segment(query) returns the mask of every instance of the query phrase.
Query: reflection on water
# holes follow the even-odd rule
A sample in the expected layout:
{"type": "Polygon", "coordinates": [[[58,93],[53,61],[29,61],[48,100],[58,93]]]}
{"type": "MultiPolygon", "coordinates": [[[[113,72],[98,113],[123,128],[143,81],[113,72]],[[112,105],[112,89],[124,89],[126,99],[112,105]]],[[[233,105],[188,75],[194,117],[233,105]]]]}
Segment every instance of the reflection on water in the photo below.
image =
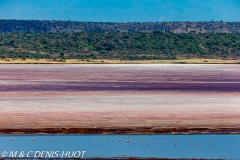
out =
{"type": "Polygon", "coordinates": [[[14,156],[18,158],[20,155],[24,157],[34,157],[52,158],[58,154],[58,158],[68,158],[81,157],[90,158],[99,157],[103,158],[124,157],[138,157],[145,158],[149,157],[162,158],[205,158],[240,159],[240,135],[26,135],[22,136],[10,135],[2,135],[0,138],[0,153],[2,153],[1,157],[8,156],[12,157],[14,156]]]}

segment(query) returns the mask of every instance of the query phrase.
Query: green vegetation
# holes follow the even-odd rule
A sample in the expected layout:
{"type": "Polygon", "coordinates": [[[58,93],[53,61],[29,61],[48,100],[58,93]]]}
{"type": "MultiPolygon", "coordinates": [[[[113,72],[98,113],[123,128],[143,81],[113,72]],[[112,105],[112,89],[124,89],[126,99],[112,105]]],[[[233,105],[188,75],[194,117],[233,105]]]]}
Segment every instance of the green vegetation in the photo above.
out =
{"type": "Polygon", "coordinates": [[[233,33],[240,32],[240,22],[234,22],[212,21],[208,22],[204,21],[200,22],[188,22],[190,21],[184,22],[130,22],[124,23],[102,22],[85,22],[67,21],[45,20],[41,21],[37,20],[0,20],[0,33],[46,33],[53,32],[51,33],[68,32],[155,32],[153,31],[169,32],[170,31],[176,33],[187,33],[193,31],[197,33],[215,32],[216,33],[233,33]]]}
{"type": "Polygon", "coordinates": [[[0,33],[0,58],[27,58],[42,59],[40,58],[54,59],[59,58],[63,60],[68,59],[111,59],[134,60],[170,59],[189,58],[210,58],[233,59],[239,59],[240,55],[240,33],[194,33],[196,32],[184,33],[162,32],[157,31],[157,32],[80,32],[46,33],[0,33]]]}

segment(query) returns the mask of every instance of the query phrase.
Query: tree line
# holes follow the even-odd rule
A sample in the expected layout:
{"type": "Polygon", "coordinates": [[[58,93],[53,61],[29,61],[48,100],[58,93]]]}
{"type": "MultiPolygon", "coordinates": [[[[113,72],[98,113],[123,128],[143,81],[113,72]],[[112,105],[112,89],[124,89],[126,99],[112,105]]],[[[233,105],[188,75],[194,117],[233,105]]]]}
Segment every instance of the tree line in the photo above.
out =
{"type": "Polygon", "coordinates": [[[159,31],[163,32],[186,33],[193,31],[199,33],[213,32],[216,33],[231,33],[240,32],[240,22],[234,22],[212,21],[208,22],[204,21],[200,22],[188,22],[190,21],[184,22],[128,22],[124,23],[104,22],[82,22],[70,21],[42,20],[44,21],[36,20],[0,20],[0,33],[46,33],[50,32],[54,33],[63,32],[152,32],[159,31]]]}

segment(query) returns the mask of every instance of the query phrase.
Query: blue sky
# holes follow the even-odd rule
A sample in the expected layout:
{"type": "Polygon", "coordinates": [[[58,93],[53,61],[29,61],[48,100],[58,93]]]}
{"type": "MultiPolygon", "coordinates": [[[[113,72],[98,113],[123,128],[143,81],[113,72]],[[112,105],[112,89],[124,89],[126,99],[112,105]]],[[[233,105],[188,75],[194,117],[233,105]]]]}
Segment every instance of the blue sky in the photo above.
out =
{"type": "Polygon", "coordinates": [[[84,21],[109,22],[131,22],[138,21],[136,22],[159,21],[208,21],[212,20],[217,21],[223,20],[224,21],[240,21],[240,0],[0,0],[0,19],[21,19],[52,20],[61,20],[84,21]]]}

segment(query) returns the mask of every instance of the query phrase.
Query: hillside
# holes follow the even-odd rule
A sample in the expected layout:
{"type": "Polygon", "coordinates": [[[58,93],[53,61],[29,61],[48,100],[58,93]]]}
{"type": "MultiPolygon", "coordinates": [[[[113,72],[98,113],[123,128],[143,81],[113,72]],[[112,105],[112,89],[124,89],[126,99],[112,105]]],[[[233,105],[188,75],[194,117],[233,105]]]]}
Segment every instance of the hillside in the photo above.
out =
{"type": "Polygon", "coordinates": [[[202,58],[229,59],[240,59],[240,33],[184,33],[162,32],[156,31],[158,32],[78,32],[70,33],[66,32],[62,33],[0,33],[0,56],[2,59],[7,58],[27,58],[68,59],[111,59],[134,60],[160,60],[179,59],[202,58]]]}
{"type": "Polygon", "coordinates": [[[46,33],[50,32],[54,33],[61,32],[156,32],[154,31],[168,32],[170,31],[176,33],[187,33],[193,31],[199,33],[213,32],[216,33],[231,33],[240,32],[240,22],[181,22],[143,22],[119,23],[97,22],[85,22],[63,21],[54,21],[22,20],[0,20],[0,33],[9,33],[13,32],[18,33],[46,33]]]}
{"type": "Polygon", "coordinates": [[[200,58],[229,59],[239,59],[240,55],[240,22],[160,22],[128,23],[87,22],[55,21],[21,20],[0,20],[0,56],[2,59],[7,58],[27,58],[38,59],[42,58],[53,59],[105,59],[128,60],[162,60],[200,58]]]}

